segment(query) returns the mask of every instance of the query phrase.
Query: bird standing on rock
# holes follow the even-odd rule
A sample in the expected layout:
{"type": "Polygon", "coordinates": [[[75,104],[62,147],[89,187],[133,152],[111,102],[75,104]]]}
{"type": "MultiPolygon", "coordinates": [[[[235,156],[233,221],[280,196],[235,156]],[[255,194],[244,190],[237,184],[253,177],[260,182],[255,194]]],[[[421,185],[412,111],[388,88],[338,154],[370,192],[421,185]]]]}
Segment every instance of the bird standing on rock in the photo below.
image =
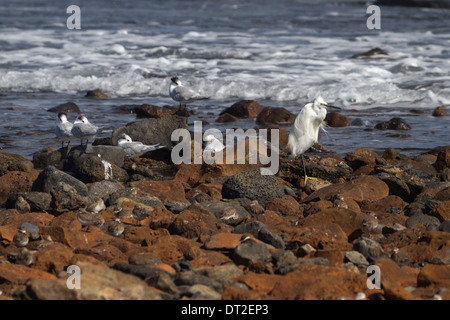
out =
{"type": "Polygon", "coordinates": [[[325,124],[324,120],[327,113],[327,107],[338,108],[327,104],[322,97],[319,96],[311,103],[305,105],[297,116],[289,135],[288,143],[291,153],[291,157],[292,159],[301,154],[302,163],[304,171],[305,184],[308,179],[316,179],[307,176],[304,161],[304,153],[318,141],[318,132],[321,127],[324,131],[325,124]]]}
{"type": "Polygon", "coordinates": [[[124,226],[118,218],[115,218],[108,226],[108,232],[112,235],[116,237],[121,235],[124,231],[124,226]]]}
{"type": "Polygon", "coordinates": [[[55,125],[55,133],[57,137],[57,138],[61,140],[61,146],[63,149],[64,145],[64,142],[67,142],[67,147],[69,146],[70,142],[74,137],[72,133],[73,124],[67,120],[67,114],[63,112],[59,112],[61,113],[58,113],[58,118],[55,125]]]}
{"type": "Polygon", "coordinates": [[[86,145],[87,145],[90,139],[94,139],[95,135],[99,133],[100,133],[101,130],[96,126],[89,122],[88,118],[83,114],[79,114],[79,115],[77,119],[74,123],[71,131],[72,135],[76,138],[79,138],[81,141],[81,145],[83,145],[83,140],[86,140],[86,145]]]}
{"type": "Polygon", "coordinates": [[[198,93],[188,87],[184,87],[178,77],[172,77],[171,82],[169,86],[169,94],[172,99],[180,104],[179,107],[180,108],[183,106],[185,108],[187,103],[191,103],[195,101],[209,99],[209,97],[202,96],[198,93]]]}

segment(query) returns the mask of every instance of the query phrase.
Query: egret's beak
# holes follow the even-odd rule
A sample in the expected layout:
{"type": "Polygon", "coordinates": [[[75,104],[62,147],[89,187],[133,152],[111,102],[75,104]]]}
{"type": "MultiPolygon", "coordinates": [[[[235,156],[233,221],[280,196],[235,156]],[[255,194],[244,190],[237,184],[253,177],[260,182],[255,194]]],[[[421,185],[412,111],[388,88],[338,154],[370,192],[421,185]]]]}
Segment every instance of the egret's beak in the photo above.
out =
{"type": "Polygon", "coordinates": [[[327,108],[336,109],[340,109],[338,110],[342,109],[339,107],[327,104],[326,106],[327,108]]]}

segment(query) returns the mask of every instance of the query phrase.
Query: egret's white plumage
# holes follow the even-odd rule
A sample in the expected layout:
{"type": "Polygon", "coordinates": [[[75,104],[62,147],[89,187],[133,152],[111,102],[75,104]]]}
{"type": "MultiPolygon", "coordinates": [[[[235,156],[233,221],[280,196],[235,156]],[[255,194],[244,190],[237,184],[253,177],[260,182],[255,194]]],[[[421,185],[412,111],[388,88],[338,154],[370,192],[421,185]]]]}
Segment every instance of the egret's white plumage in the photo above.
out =
{"type": "Polygon", "coordinates": [[[204,150],[204,156],[205,158],[213,153],[216,153],[222,151],[225,147],[222,142],[218,140],[215,136],[210,134],[205,137],[204,140],[207,144],[204,150]]]}
{"type": "Polygon", "coordinates": [[[100,132],[100,129],[96,126],[89,122],[85,115],[81,114],[80,114],[77,119],[74,123],[71,132],[75,138],[79,138],[81,140],[81,144],[82,144],[83,140],[86,140],[86,144],[87,144],[89,140],[94,138],[96,134],[100,132]]]}
{"type": "Polygon", "coordinates": [[[169,94],[171,98],[175,101],[180,103],[180,108],[183,104],[185,107],[187,103],[191,103],[198,100],[205,100],[210,98],[202,96],[198,93],[188,87],[184,87],[178,77],[172,77],[171,82],[169,86],[169,94]]]}
{"type": "Polygon", "coordinates": [[[67,114],[62,112],[58,114],[58,116],[54,129],[57,137],[62,143],[62,148],[65,142],[69,143],[66,145],[70,145],[70,140],[74,139],[73,135],[71,131],[73,126],[73,124],[67,120],[67,114]]]}
{"type": "Polygon", "coordinates": [[[123,133],[118,141],[118,146],[119,146],[124,149],[125,152],[128,157],[133,157],[138,156],[146,152],[153,151],[165,147],[158,144],[152,145],[146,145],[141,142],[137,141],[132,141],[132,138],[128,135],[123,133]]]}
{"type": "Polygon", "coordinates": [[[324,129],[325,125],[324,119],[325,119],[327,112],[327,104],[322,97],[319,96],[311,103],[306,104],[302,109],[296,118],[288,138],[288,143],[291,153],[291,158],[295,158],[296,156],[301,155],[304,169],[305,171],[305,184],[308,179],[304,165],[303,154],[318,141],[318,133],[320,128],[324,129]]]}

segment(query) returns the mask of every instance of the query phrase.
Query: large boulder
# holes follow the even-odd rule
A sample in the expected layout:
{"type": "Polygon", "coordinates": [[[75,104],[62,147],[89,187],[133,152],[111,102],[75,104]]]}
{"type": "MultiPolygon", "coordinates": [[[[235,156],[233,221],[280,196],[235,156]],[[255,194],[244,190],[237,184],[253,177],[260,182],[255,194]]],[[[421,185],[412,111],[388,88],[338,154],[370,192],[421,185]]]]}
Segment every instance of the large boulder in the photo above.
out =
{"type": "Polygon", "coordinates": [[[4,175],[5,174],[10,171],[16,171],[31,172],[33,169],[33,163],[29,160],[19,155],[2,152],[0,152],[0,176],[4,175]]]}
{"type": "Polygon", "coordinates": [[[288,110],[284,108],[270,107],[265,107],[258,115],[255,122],[259,124],[264,123],[286,124],[290,125],[294,123],[296,116],[293,114],[288,110]]]}
{"type": "Polygon", "coordinates": [[[113,145],[116,145],[120,135],[124,133],[130,136],[135,141],[139,141],[147,145],[158,144],[168,147],[172,146],[171,136],[173,131],[177,129],[188,129],[187,118],[175,115],[169,115],[159,118],[153,118],[146,120],[133,123],[125,127],[118,128],[113,131],[112,138],[113,145]]]}
{"type": "Polygon", "coordinates": [[[242,100],[235,103],[231,106],[225,109],[220,115],[227,114],[231,115],[238,118],[256,118],[259,114],[265,107],[261,105],[256,101],[252,100],[242,100]]]}

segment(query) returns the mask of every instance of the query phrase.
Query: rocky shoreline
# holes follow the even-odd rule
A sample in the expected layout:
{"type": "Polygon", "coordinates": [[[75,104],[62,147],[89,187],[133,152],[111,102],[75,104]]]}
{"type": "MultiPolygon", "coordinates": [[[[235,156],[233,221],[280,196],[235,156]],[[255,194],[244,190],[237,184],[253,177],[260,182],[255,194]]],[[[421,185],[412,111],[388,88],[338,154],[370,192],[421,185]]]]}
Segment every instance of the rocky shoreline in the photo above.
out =
{"type": "MultiPolygon", "coordinates": [[[[285,153],[287,133],[280,128],[280,168],[275,176],[260,175],[262,164],[173,164],[170,159],[172,143],[170,135],[177,128],[187,129],[187,117],[147,106],[146,111],[156,115],[150,119],[136,122],[115,130],[109,139],[97,140],[93,145],[42,151],[34,154],[33,162],[15,154],[0,153],[0,200],[5,206],[0,212],[0,299],[160,299],[167,300],[190,299],[236,300],[329,299],[450,299],[450,146],[435,148],[424,154],[408,157],[390,148],[381,153],[359,147],[344,157],[333,154],[308,153],[305,162],[308,175],[319,178],[304,183],[301,162],[288,160],[285,153]],[[130,160],[117,144],[117,136],[126,133],[146,144],[161,143],[167,147],[130,160]],[[369,289],[367,268],[373,264],[380,268],[381,289],[369,289]],[[68,289],[71,274],[67,272],[69,266],[77,266],[81,271],[81,289],[68,289]],[[19,228],[26,230],[28,242],[24,247],[14,240],[19,228]],[[81,222],[80,217],[86,210],[98,218],[95,223],[81,222]],[[117,217],[123,227],[123,233],[113,234],[110,226],[117,217]]],[[[250,103],[225,110],[217,121],[237,121],[242,117],[256,118],[258,123],[268,123],[267,119],[293,120],[285,111],[250,103]]]]}

